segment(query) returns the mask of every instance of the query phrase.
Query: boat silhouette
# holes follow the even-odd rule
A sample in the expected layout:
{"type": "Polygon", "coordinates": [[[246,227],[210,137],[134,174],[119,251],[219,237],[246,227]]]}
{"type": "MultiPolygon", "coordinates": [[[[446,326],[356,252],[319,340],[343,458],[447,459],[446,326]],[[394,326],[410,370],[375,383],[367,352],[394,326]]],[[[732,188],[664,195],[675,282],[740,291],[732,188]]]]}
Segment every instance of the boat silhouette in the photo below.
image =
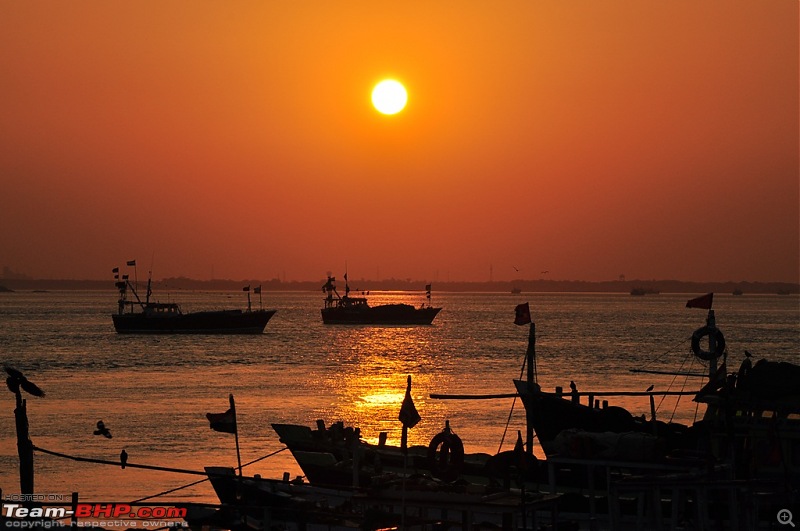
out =
{"type": "MultiPolygon", "coordinates": [[[[347,280],[347,274],[345,274],[345,295],[341,296],[336,289],[334,277],[328,276],[327,281],[322,288],[326,295],[321,313],[324,324],[375,325],[430,325],[442,308],[424,304],[418,308],[408,304],[386,304],[374,306],[370,306],[366,297],[356,297],[350,296],[350,290],[347,280]]],[[[426,287],[428,301],[430,301],[430,283],[426,287]]]]}
{"type": "MultiPolygon", "coordinates": [[[[151,301],[152,291],[149,277],[145,299],[141,299],[134,285],[126,278],[115,283],[119,291],[118,312],[112,315],[113,322],[116,332],[122,334],[261,334],[276,311],[272,309],[259,309],[255,310],[251,309],[249,285],[245,290],[248,294],[248,306],[247,310],[233,309],[201,311],[184,313],[178,304],[173,302],[164,303],[151,301]],[[133,300],[129,299],[129,294],[133,296],[133,300]]],[[[259,286],[257,292],[261,291],[259,286]]]]}

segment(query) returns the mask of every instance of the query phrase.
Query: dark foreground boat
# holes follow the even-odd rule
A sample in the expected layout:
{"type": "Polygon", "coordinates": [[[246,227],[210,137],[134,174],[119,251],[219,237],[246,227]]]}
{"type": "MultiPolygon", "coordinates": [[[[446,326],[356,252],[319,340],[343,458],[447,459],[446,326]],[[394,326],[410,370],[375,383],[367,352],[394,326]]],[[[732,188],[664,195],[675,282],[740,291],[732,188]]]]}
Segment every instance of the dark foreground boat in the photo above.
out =
{"type": "MultiPolygon", "coordinates": [[[[424,304],[418,308],[408,304],[388,304],[371,307],[365,297],[353,297],[349,296],[350,291],[345,274],[345,296],[339,296],[335,286],[335,278],[329,276],[327,282],[322,288],[326,295],[324,302],[324,307],[321,311],[322,319],[324,324],[381,325],[430,325],[441,309],[424,304]]],[[[430,285],[427,285],[427,297],[430,301],[430,285]]]]}
{"type": "Polygon", "coordinates": [[[261,334],[276,310],[251,310],[249,288],[244,288],[248,293],[248,310],[237,309],[206,311],[183,313],[179,305],[175,303],[151,302],[151,279],[148,280],[146,298],[142,300],[128,279],[116,283],[120,296],[118,302],[119,308],[117,314],[112,315],[114,326],[117,333],[144,334],[261,334]],[[128,292],[133,294],[134,300],[128,300],[128,292]]]}

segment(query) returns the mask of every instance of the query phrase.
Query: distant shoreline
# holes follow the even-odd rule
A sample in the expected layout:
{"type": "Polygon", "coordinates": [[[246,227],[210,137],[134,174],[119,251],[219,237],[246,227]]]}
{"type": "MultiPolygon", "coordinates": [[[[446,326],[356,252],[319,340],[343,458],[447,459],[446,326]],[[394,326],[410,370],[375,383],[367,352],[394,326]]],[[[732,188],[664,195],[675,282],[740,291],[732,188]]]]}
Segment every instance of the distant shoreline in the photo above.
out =
{"type": "MultiPolygon", "coordinates": [[[[634,280],[598,282],[546,280],[545,279],[484,282],[433,282],[432,287],[434,292],[503,292],[511,294],[512,290],[520,290],[521,294],[537,292],[630,293],[633,288],[662,293],[709,293],[731,294],[738,289],[743,295],[752,294],[800,294],[800,283],[773,282],[690,282],[671,280],[634,280]]],[[[169,290],[206,291],[239,291],[246,286],[262,286],[263,291],[320,291],[325,280],[283,282],[277,279],[269,280],[248,279],[240,280],[198,280],[180,277],[153,280],[153,289],[157,291],[169,290]]],[[[9,278],[0,280],[0,286],[13,291],[66,290],[115,291],[113,281],[54,279],[23,279],[9,278]]],[[[388,279],[380,280],[350,280],[351,291],[425,291],[425,285],[432,282],[425,280],[388,279]]],[[[657,293],[648,293],[645,297],[658,297],[657,293]]],[[[139,280],[139,284],[144,286],[145,280],[139,280]]]]}

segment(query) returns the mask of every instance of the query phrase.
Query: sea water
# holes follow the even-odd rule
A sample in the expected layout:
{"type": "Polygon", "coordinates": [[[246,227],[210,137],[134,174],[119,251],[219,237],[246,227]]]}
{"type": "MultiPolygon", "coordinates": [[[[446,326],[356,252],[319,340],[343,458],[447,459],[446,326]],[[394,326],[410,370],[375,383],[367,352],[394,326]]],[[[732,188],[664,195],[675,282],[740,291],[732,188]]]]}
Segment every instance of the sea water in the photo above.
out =
{"type": "MultiPolygon", "coordinates": [[[[277,451],[275,455],[245,467],[245,474],[277,478],[284,473],[302,474],[271,428],[271,423],[295,423],[314,426],[317,419],[359,426],[365,439],[374,443],[383,431],[391,444],[399,444],[401,426],[397,418],[409,374],[412,378],[412,397],[423,420],[409,432],[410,444],[425,444],[449,422],[469,452],[495,452],[513,447],[518,429],[525,433],[525,416],[521,402],[512,398],[484,400],[432,400],[431,393],[483,395],[513,393],[512,379],[519,378],[528,343],[529,326],[514,326],[514,308],[528,301],[536,329],[536,378],[546,391],[575,382],[579,391],[644,391],[652,384],[656,391],[697,390],[705,381],[703,377],[650,374],[631,369],[707,374],[709,366],[691,355],[691,333],[706,324],[706,310],[685,308],[686,300],[701,294],[667,294],[633,297],[627,294],[433,293],[433,305],[444,307],[431,326],[383,327],[322,325],[320,314],[321,292],[285,292],[251,295],[253,306],[278,309],[261,336],[164,335],[156,336],[117,335],[110,316],[116,308],[116,292],[0,293],[0,362],[19,368],[48,394],[43,399],[26,395],[31,439],[36,447],[77,457],[117,461],[124,448],[131,462],[201,472],[205,466],[237,466],[235,436],[211,430],[205,414],[226,412],[230,394],[235,395],[241,460],[245,464],[277,451]],[[99,419],[110,429],[113,439],[93,434],[99,419]]],[[[714,301],[717,325],[726,337],[729,370],[735,370],[748,350],[755,359],[800,363],[800,302],[796,296],[716,294],[714,301]]],[[[128,502],[198,482],[201,476],[81,462],[35,452],[35,492],[62,496],[78,491],[82,500],[128,502]]],[[[14,418],[14,394],[0,392],[0,487],[4,495],[20,492],[14,418]]],[[[178,301],[185,311],[245,307],[244,293],[183,291],[160,295],[161,302],[178,301]]],[[[658,420],[692,423],[704,411],[689,396],[656,398],[658,420]]],[[[209,482],[201,482],[152,501],[216,502],[209,482]]],[[[372,292],[370,303],[406,302],[416,305],[428,302],[422,293],[372,292]]],[[[648,398],[612,397],[609,401],[650,417],[648,398]]]]}

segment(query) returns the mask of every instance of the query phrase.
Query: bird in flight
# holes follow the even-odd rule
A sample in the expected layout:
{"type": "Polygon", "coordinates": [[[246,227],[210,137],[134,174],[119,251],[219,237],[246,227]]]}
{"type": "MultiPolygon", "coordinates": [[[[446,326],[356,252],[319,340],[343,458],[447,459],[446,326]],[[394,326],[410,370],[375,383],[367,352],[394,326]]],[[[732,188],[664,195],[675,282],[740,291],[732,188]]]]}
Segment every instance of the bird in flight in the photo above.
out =
{"type": "Polygon", "coordinates": [[[97,421],[97,430],[93,431],[94,435],[102,435],[109,439],[113,437],[111,433],[102,420],[97,421]]]}

